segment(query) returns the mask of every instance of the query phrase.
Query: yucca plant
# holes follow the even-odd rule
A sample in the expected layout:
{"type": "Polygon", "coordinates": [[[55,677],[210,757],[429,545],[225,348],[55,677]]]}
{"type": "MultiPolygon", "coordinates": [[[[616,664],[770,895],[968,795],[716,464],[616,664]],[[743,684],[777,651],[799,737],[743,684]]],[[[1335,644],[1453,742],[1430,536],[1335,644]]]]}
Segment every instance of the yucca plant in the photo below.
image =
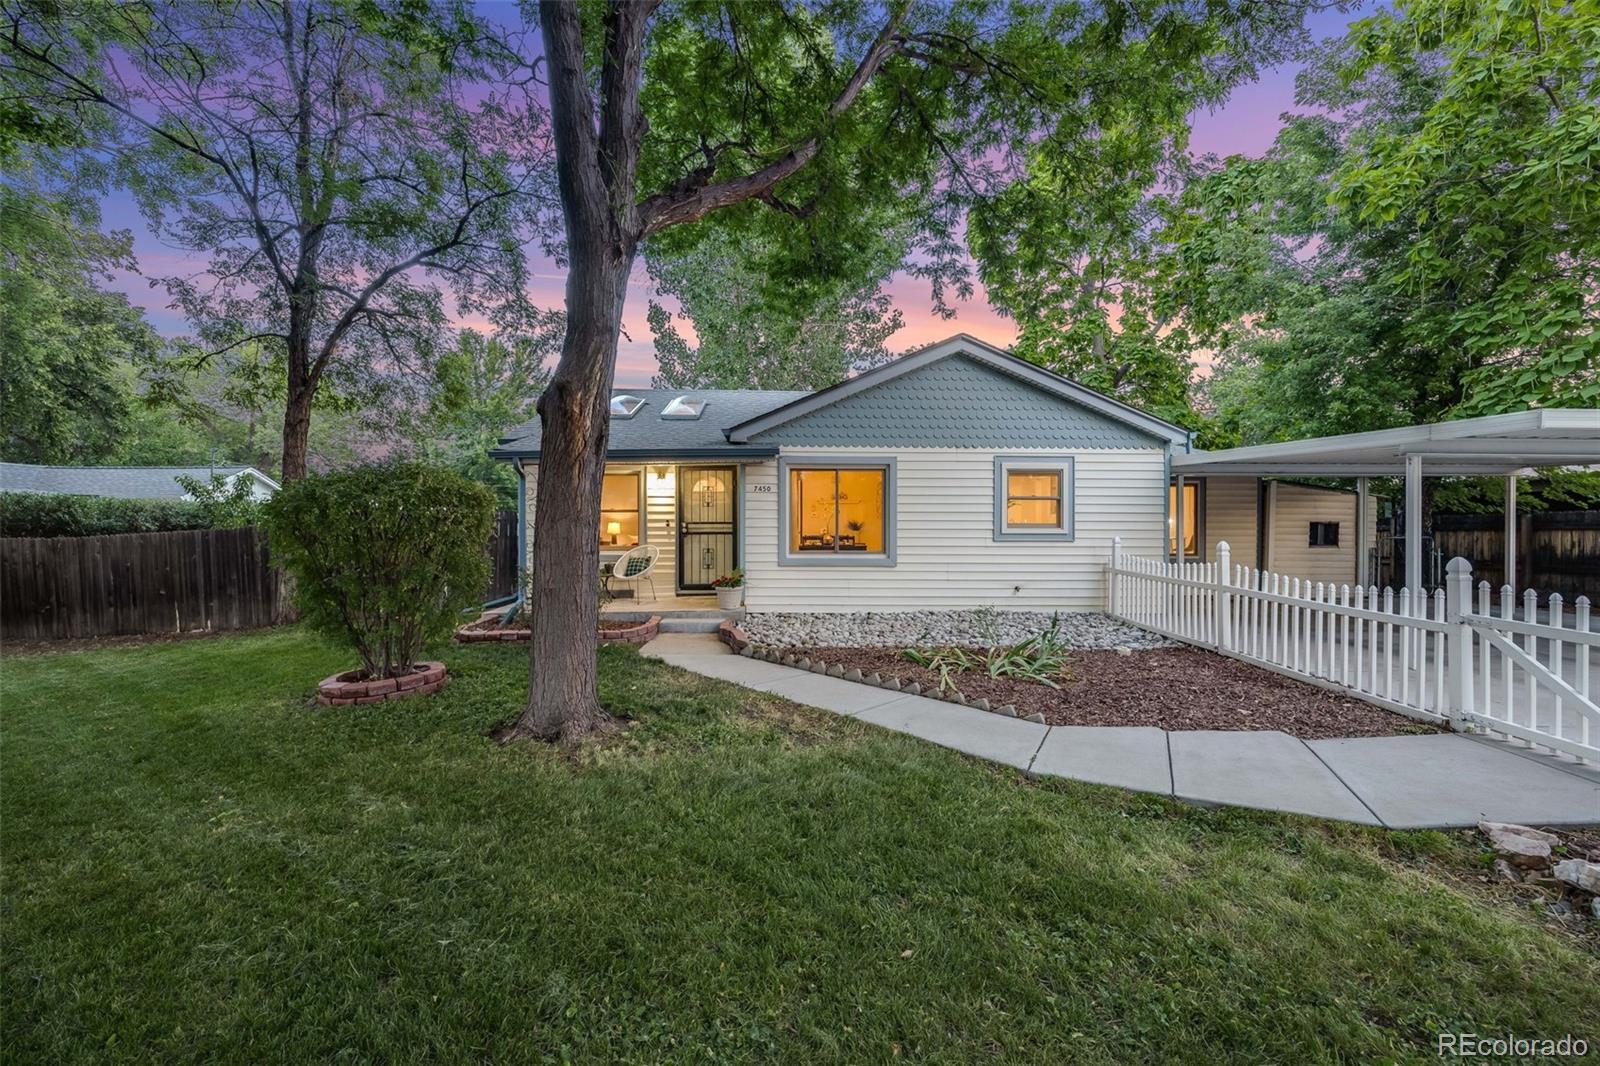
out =
{"type": "MultiPolygon", "coordinates": [[[[904,651],[905,658],[939,675],[939,691],[959,691],[954,675],[982,669],[992,678],[1010,677],[1060,689],[1058,679],[1064,677],[1071,657],[1061,637],[1059,616],[1053,614],[1049,628],[1008,647],[993,643],[983,652],[953,646],[933,649],[910,648],[904,651]]],[[[991,620],[985,628],[992,639],[997,628],[991,620]]]]}

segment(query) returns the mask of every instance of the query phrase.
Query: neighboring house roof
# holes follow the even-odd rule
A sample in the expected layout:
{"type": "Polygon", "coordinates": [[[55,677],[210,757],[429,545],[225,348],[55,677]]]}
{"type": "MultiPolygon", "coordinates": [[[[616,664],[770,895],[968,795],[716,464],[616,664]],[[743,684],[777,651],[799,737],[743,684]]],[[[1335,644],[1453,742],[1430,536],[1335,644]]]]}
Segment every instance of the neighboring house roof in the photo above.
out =
{"type": "MultiPolygon", "coordinates": [[[[611,418],[608,456],[613,459],[646,461],[656,459],[739,457],[762,457],[776,454],[776,447],[752,447],[730,444],[726,436],[727,428],[811,394],[793,390],[721,390],[688,388],[656,389],[617,388],[612,395],[636,397],[646,401],[631,418],[611,418]],[[662,418],[662,413],[668,403],[680,396],[706,401],[699,418],[662,418]]],[[[507,431],[491,454],[500,458],[538,458],[541,427],[537,417],[507,431]]]]}
{"type": "MultiPolygon", "coordinates": [[[[607,455],[614,460],[765,458],[776,454],[780,445],[1022,448],[1138,448],[1189,443],[1186,430],[1047,371],[969,335],[961,334],[916,351],[832,387],[815,392],[748,390],[616,389],[613,402],[625,396],[645,401],[630,418],[613,411],[607,455]],[[699,419],[667,418],[666,405],[679,396],[706,402],[699,419]]],[[[533,419],[509,431],[491,454],[501,458],[538,458],[541,423],[533,419]]]]}
{"type": "Polygon", "coordinates": [[[183,499],[188,494],[176,478],[185,474],[207,483],[214,472],[231,478],[240,475],[248,476],[270,491],[276,491],[280,485],[250,466],[148,467],[113,467],[55,466],[0,462],[0,491],[138,499],[183,499]]]}

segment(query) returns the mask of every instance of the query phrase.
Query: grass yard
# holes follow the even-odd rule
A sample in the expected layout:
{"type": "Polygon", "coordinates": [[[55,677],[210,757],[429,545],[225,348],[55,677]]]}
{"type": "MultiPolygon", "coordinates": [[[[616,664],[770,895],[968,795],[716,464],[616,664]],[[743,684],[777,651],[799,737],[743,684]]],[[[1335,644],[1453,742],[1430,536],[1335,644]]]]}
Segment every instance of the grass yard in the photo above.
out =
{"type": "Polygon", "coordinates": [[[1475,890],[1466,843],[1445,834],[1394,834],[1235,811],[1207,811],[1071,782],[1036,782],[928,745],[674,670],[621,647],[602,650],[603,697],[630,727],[571,756],[543,746],[496,747],[483,734],[520,702],[526,653],[504,645],[444,649],[455,681],[442,695],[408,703],[322,710],[307,700],[315,681],[351,659],[291,628],[262,634],[7,659],[0,668],[0,852],[4,861],[0,1055],[7,1061],[234,1061],[1293,1062],[1433,1061],[1437,1030],[1600,1037],[1600,958],[1475,890]]]}

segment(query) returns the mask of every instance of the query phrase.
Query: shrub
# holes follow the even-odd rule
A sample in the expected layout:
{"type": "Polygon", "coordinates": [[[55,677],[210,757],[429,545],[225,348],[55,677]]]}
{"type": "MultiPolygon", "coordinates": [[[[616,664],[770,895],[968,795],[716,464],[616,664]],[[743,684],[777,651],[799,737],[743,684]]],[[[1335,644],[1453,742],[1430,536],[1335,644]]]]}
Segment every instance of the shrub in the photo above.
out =
{"type": "Polygon", "coordinates": [[[127,499],[18,492],[0,493],[0,537],[38,537],[83,536],[211,528],[212,522],[203,507],[193,501],[127,499]]]}
{"type": "Polygon", "coordinates": [[[193,499],[212,528],[235,528],[253,524],[258,516],[261,503],[253,495],[254,487],[251,479],[241,476],[231,480],[225,475],[213,473],[208,481],[186,475],[177,475],[176,480],[193,499]]]}
{"type": "Polygon", "coordinates": [[[461,610],[477,601],[490,578],[486,546],[492,530],[495,502],[490,490],[448,470],[419,463],[388,463],[305,479],[285,486],[263,507],[261,519],[275,560],[296,578],[295,600],[304,618],[317,630],[353,644],[369,677],[395,676],[410,671],[427,642],[449,635],[461,610]]]}

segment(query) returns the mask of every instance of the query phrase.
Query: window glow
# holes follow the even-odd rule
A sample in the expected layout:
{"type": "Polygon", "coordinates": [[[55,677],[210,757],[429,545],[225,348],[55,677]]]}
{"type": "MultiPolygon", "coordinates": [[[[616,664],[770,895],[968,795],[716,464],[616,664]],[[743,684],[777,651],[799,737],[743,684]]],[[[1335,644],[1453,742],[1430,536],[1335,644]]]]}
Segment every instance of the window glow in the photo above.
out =
{"type": "Polygon", "coordinates": [[[789,549],[792,553],[838,552],[884,553],[886,549],[887,470],[883,468],[840,468],[804,469],[790,468],[789,501],[790,522],[789,549]]]}
{"type": "Polygon", "coordinates": [[[1013,527],[1058,529],[1062,527],[1062,476],[1059,470],[1006,470],[1006,527],[1013,527]]]}
{"type": "Polygon", "coordinates": [[[603,548],[624,549],[640,544],[641,519],[640,506],[640,471],[606,472],[603,479],[600,524],[600,543],[603,548]]]}

